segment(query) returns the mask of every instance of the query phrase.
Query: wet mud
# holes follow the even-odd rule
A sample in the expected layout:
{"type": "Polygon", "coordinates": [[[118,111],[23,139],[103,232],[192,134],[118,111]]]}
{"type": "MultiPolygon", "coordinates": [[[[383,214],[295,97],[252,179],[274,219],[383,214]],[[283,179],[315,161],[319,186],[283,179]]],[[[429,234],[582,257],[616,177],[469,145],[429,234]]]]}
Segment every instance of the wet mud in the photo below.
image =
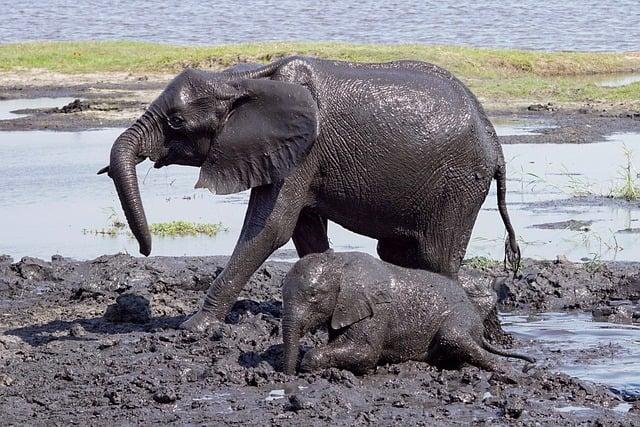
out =
{"type": "Polygon", "coordinates": [[[516,107],[510,110],[499,108],[493,111],[489,108],[488,113],[495,119],[538,122],[545,125],[540,127],[532,126],[531,133],[516,135],[505,135],[499,137],[502,144],[581,144],[605,141],[605,136],[619,132],[640,132],[640,110],[626,107],[625,105],[595,106],[589,104],[558,107],[537,108],[538,104],[534,104],[527,107],[516,107]]]}
{"type": "MultiPolygon", "coordinates": [[[[146,259],[114,254],[81,262],[54,256],[50,262],[28,257],[16,262],[7,256],[0,259],[0,408],[4,424],[226,424],[253,423],[279,425],[456,425],[482,424],[563,425],[638,425],[640,420],[631,397],[627,402],[604,386],[572,378],[553,369],[566,357],[560,353],[545,354],[537,343],[515,339],[513,346],[538,358],[538,364],[530,367],[519,361],[504,361],[505,372],[490,373],[471,367],[447,371],[416,362],[381,367],[361,377],[337,368],[293,377],[281,373],[281,306],[280,282],[291,263],[268,262],[253,277],[228,316],[224,334],[196,334],[176,329],[179,324],[198,307],[204,291],[222,269],[226,257],[152,257],[146,259]]],[[[502,308],[528,314],[549,309],[593,311],[615,306],[618,301],[635,302],[640,296],[640,280],[636,264],[606,263],[596,267],[563,261],[547,262],[524,260],[522,274],[493,281],[502,308]]],[[[498,265],[464,269],[463,275],[505,275],[498,265]]],[[[326,331],[319,331],[303,340],[303,350],[326,340],[326,331]]]]}

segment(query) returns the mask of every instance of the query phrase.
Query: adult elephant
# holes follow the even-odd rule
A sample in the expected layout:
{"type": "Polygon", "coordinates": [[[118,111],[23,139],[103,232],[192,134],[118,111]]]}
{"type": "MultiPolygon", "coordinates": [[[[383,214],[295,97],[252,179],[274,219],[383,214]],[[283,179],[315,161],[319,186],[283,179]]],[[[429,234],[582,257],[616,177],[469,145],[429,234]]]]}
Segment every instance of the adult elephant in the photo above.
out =
{"type": "Polygon", "coordinates": [[[119,136],[112,147],[108,171],[115,184],[126,218],[144,256],[151,253],[151,239],[139,191],[135,165],[149,157],[157,168],[172,164],[202,167],[196,188],[205,188],[222,195],[252,189],[241,235],[226,267],[209,288],[201,310],[181,325],[188,330],[203,330],[224,319],[248,279],[273,252],[292,238],[299,255],[328,250],[327,220],[331,220],[352,231],[377,239],[379,258],[400,266],[429,270],[455,277],[460,267],[477,214],[489,190],[492,177],[498,181],[498,207],[507,230],[506,257],[517,269],[519,250],[505,205],[505,164],[496,133],[476,98],[460,81],[444,69],[428,63],[409,61],[372,64],[351,63],[293,56],[254,69],[218,73],[186,70],[176,77],[132,126],[119,136]]]}

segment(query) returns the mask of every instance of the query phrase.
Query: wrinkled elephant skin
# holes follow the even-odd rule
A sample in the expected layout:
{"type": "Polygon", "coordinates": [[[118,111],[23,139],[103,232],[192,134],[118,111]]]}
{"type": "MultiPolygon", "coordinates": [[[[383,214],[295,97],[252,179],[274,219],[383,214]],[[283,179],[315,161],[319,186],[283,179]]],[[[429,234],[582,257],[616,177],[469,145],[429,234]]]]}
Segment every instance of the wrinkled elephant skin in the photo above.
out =
{"type": "Polygon", "coordinates": [[[200,177],[196,185],[222,195],[252,189],[243,228],[229,263],[208,290],[202,309],[181,326],[200,331],[223,319],[248,279],[274,251],[292,239],[300,256],[328,250],[327,225],[329,219],[350,230],[378,240],[377,250],[381,259],[400,266],[422,269],[457,277],[475,220],[493,179],[497,180],[498,208],[507,230],[506,258],[516,270],[521,256],[505,205],[505,163],[496,133],[476,98],[456,77],[434,65],[413,60],[376,64],[361,64],[291,56],[263,66],[251,64],[216,73],[188,69],[175,78],[139,119],[114,142],[107,171],[113,179],[127,219],[144,255],[151,254],[151,241],[134,166],[148,157],[159,167],[174,164],[200,167],[200,177]]]}
{"type": "Polygon", "coordinates": [[[533,362],[532,358],[497,348],[487,342],[483,335],[483,321],[462,287],[454,279],[431,272],[400,267],[380,261],[369,255],[355,252],[335,253],[329,251],[323,254],[310,254],[296,263],[283,280],[283,337],[285,354],[284,371],[290,375],[295,371],[299,350],[299,340],[308,331],[325,324],[329,331],[329,344],[307,351],[300,365],[301,370],[306,371],[335,367],[361,373],[381,363],[397,363],[410,360],[425,361],[446,366],[456,366],[463,363],[468,363],[493,372],[499,367],[491,354],[518,358],[533,362]]]}

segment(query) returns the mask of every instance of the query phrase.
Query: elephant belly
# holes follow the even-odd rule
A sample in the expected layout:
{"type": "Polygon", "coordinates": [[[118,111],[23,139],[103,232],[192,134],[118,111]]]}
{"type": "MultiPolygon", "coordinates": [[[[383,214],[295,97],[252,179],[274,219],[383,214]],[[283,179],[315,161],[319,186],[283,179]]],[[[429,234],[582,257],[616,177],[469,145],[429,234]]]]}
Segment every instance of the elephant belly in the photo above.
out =
{"type": "MultiPolygon", "coordinates": [[[[442,306],[443,299],[436,295],[429,295],[411,290],[416,288],[412,286],[407,287],[401,286],[403,297],[412,298],[411,302],[407,301],[402,305],[394,304],[392,315],[381,356],[381,363],[398,363],[410,360],[419,361],[426,361],[430,344],[434,340],[442,322],[442,316],[432,308],[442,306]],[[415,298],[422,294],[425,298],[415,298]]],[[[416,277],[405,279],[417,281],[416,277]]],[[[418,287],[422,287],[421,283],[418,287]]]]}
{"type": "Polygon", "coordinates": [[[419,236],[429,228],[429,224],[444,223],[444,217],[457,216],[468,216],[467,210],[471,207],[480,207],[490,186],[491,176],[480,183],[475,177],[473,170],[466,170],[454,179],[426,170],[415,172],[409,170],[382,177],[369,176],[350,179],[337,178],[323,189],[318,196],[316,208],[319,214],[353,232],[367,236],[378,240],[419,236]],[[470,189],[465,192],[459,189],[470,189]]]}
{"type": "Polygon", "coordinates": [[[333,160],[322,165],[322,176],[314,185],[318,212],[330,220],[354,232],[376,239],[382,239],[411,236],[425,232],[427,223],[440,220],[444,215],[465,217],[469,215],[468,207],[480,207],[489,189],[495,168],[496,160],[489,147],[477,147],[473,136],[467,134],[459,140],[433,142],[419,132],[410,132],[406,131],[395,136],[396,140],[386,139],[378,140],[370,135],[360,135],[357,139],[363,141],[356,145],[348,143],[336,135],[322,141],[320,150],[333,153],[324,157],[333,160]]]}
{"type": "Polygon", "coordinates": [[[380,363],[400,363],[408,361],[427,361],[429,347],[433,337],[414,331],[411,336],[397,337],[388,343],[382,351],[380,359],[380,363]]]}
{"type": "Polygon", "coordinates": [[[402,215],[393,215],[399,211],[398,207],[388,210],[381,209],[380,206],[367,204],[360,201],[355,203],[353,199],[350,200],[333,200],[331,204],[326,204],[318,209],[319,213],[330,220],[355,233],[363,235],[375,239],[383,239],[397,236],[403,233],[407,230],[416,228],[415,219],[418,213],[399,207],[404,213],[407,218],[403,220],[402,215]]]}

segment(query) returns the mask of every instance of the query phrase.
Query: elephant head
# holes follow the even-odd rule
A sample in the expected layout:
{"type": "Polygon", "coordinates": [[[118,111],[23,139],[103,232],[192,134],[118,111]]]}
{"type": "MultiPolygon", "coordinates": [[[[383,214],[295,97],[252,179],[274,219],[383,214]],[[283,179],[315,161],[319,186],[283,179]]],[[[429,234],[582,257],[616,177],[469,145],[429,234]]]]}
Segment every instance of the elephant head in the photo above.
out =
{"type": "Polygon", "coordinates": [[[323,324],[327,324],[335,331],[351,325],[374,314],[376,303],[389,302],[389,294],[380,295],[369,290],[366,283],[346,282],[343,274],[349,267],[335,262],[330,249],[324,253],[307,255],[295,264],[283,280],[283,317],[282,324],[284,348],[284,371],[288,374],[294,374],[298,357],[299,342],[305,333],[323,324]]]}
{"type": "Polygon", "coordinates": [[[280,181],[290,174],[304,159],[314,142],[318,131],[318,113],[317,104],[308,90],[302,86],[263,78],[273,72],[272,65],[237,73],[210,73],[188,69],[175,78],[137,121],[117,138],[112,147],[109,166],[98,173],[107,172],[113,180],[129,225],[140,246],[140,252],[148,256],[151,251],[151,239],[140,195],[135,168],[136,164],[148,158],[155,162],[154,167],[158,168],[172,164],[202,167],[196,188],[208,188],[215,193],[228,194],[280,181]]]}

